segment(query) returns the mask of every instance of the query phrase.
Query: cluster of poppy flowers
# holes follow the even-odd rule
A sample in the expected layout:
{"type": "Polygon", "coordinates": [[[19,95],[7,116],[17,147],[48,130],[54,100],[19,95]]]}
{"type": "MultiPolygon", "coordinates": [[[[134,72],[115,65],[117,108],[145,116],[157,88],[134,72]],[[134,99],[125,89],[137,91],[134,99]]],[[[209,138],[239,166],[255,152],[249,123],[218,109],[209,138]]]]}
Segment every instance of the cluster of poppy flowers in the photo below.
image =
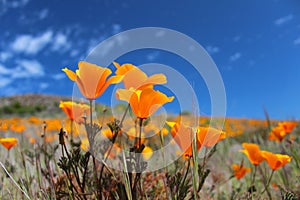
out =
{"type": "MultiPolygon", "coordinates": [[[[112,62],[116,68],[114,75],[110,76],[112,73],[111,69],[101,67],[87,62],[82,61],[78,63],[78,70],[74,72],[66,68],[62,69],[72,81],[76,82],[83,96],[88,100],[92,101],[100,96],[110,84],[118,83],[122,81],[125,89],[118,89],[116,92],[116,98],[127,102],[130,106],[132,111],[140,121],[146,119],[150,116],[160,107],[166,103],[172,102],[174,98],[173,96],[169,97],[165,94],[153,88],[154,85],[167,83],[167,77],[163,74],[155,74],[151,76],[147,76],[144,72],[137,67],[131,64],[125,64],[121,65],[116,62],[112,62]]],[[[190,128],[179,122],[167,122],[167,124],[170,128],[170,132],[175,141],[182,150],[185,156],[192,156],[192,138],[194,138],[191,134],[190,128]]],[[[226,137],[225,132],[209,127],[198,127],[194,132],[197,136],[197,147],[198,151],[202,147],[211,147],[226,137]]],[[[60,106],[71,119],[77,121],[81,119],[84,112],[88,112],[89,108],[85,105],[68,102],[61,102],[60,106]]]]}
{"type": "Polygon", "coordinates": [[[118,83],[123,81],[125,89],[118,89],[115,96],[120,100],[128,102],[131,107],[133,112],[138,118],[145,119],[155,112],[159,107],[168,102],[172,101],[174,97],[169,97],[157,90],[153,90],[153,85],[166,83],[166,77],[162,74],[156,74],[149,77],[137,67],[131,64],[123,64],[121,67],[118,63],[114,62],[114,64],[117,68],[115,75],[109,77],[112,73],[111,69],[101,67],[87,62],[82,61],[78,63],[78,69],[76,73],[66,68],[62,69],[72,81],[76,82],[83,96],[89,100],[94,100],[104,93],[109,85],[118,83]]]}
{"type": "Polygon", "coordinates": [[[243,143],[242,145],[244,148],[245,149],[240,151],[245,154],[248,158],[251,163],[256,166],[260,164],[261,162],[266,161],[272,170],[276,170],[282,167],[291,161],[292,157],[291,157],[287,155],[279,154],[275,154],[271,152],[267,151],[262,151],[257,144],[249,143],[243,143]]]}
{"type": "Polygon", "coordinates": [[[273,128],[270,134],[268,139],[270,140],[274,140],[275,141],[280,142],[284,139],[286,135],[290,134],[294,128],[297,124],[296,122],[279,122],[277,126],[273,128]]]}
{"type": "MultiPolygon", "coordinates": [[[[264,161],[268,161],[267,162],[269,166],[272,170],[273,171],[277,170],[285,165],[291,161],[292,157],[287,155],[279,154],[275,154],[271,152],[267,151],[260,150],[259,146],[257,144],[251,143],[243,143],[242,145],[244,149],[239,151],[245,154],[251,163],[255,166],[257,166],[264,161]]],[[[233,164],[232,167],[234,174],[234,176],[238,179],[240,179],[244,177],[246,173],[250,172],[252,168],[248,168],[243,165],[244,164],[237,165],[239,164],[233,164]]]]}

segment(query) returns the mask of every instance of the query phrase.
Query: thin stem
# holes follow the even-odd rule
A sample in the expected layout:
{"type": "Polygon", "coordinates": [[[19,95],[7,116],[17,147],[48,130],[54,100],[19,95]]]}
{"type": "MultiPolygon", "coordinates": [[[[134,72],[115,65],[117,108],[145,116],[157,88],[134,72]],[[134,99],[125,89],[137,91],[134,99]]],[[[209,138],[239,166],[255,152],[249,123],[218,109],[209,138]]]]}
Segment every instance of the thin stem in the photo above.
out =
{"type": "Polygon", "coordinates": [[[84,171],[82,181],[82,187],[84,190],[85,186],[86,176],[88,170],[88,166],[90,155],[88,155],[88,156],[85,167],[84,166],[84,171]]]}
{"type": "Polygon", "coordinates": [[[98,191],[96,195],[98,199],[101,199],[101,193],[102,187],[101,189],[101,184],[98,179],[96,163],[96,160],[93,154],[94,136],[93,125],[92,108],[93,100],[90,99],[89,101],[90,107],[90,133],[88,133],[89,140],[90,146],[90,150],[92,154],[91,154],[92,156],[94,172],[95,179],[96,185],[97,186],[99,187],[99,194],[98,191]]]}
{"type": "Polygon", "coordinates": [[[28,194],[27,194],[25,190],[22,189],[22,188],[15,180],[8,171],[5,167],[1,161],[0,160],[0,165],[3,170],[4,170],[6,174],[17,188],[22,192],[22,195],[23,193],[25,197],[30,200],[30,198],[28,194]]]}
{"type": "Polygon", "coordinates": [[[71,131],[70,135],[71,133],[71,142],[73,142],[73,126],[74,122],[75,121],[71,120],[70,129],[71,131]]]}
{"type": "MultiPolygon", "coordinates": [[[[106,156],[105,154],[104,162],[102,165],[100,172],[99,181],[102,179],[104,168],[105,167],[104,163],[106,163],[107,160],[111,152],[117,136],[118,135],[117,131],[116,133],[114,133],[112,142],[108,150],[106,156]]],[[[119,127],[122,127],[123,122],[125,119],[127,113],[130,107],[130,104],[128,104],[126,109],[119,124],[119,127]]]]}
{"type": "Polygon", "coordinates": [[[257,165],[254,166],[254,171],[251,182],[251,187],[254,183],[257,169],[257,165]]]}
{"type": "Polygon", "coordinates": [[[142,132],[143,120],[144,119],[140,118],[139,129],[139,133],[138,144],[138,148],[142,147],[141,146],[141,142],[142,132]]]}
{"type": "Polygon", "coordinates": [[[268,188],[269,188],[270,183],[273,176],[275,170],[272,170],[271,174],[267,182],[267,184],[266,184],[264,189],[261,193],[261,195],[266,191],[267,191],[269,198],[270,199],[271,199],[271,195],[268,188]]]}
{"type": "MultiPolygon", "coordinates": [[[[187,169],[184,176],[182,183],[180,185],[179,190],[183,185],[184,187],[184,184],[186,180],[190,166],[190,161],[191,157],[189,156],[188,160],[188,164],[187,169]]],[[[180,192],[180,190],[177,191],[180,192]]]]}
{"type": "Polygon", "coordinates": [[[92,121],[93,123],[92,118],[92,106],[93,100],[89,100],[90,106],[90,124],[92,129],[92,123],[93,125],[92,121]]]}
{"type": "Polygon", "coordinates": [[[191,157],[189,156],[187,169],[186,170],[182,181],[178,188],[178,192],[177,190],[178,195],[176,196],[179,196],[179,193],[182,191],[180,190],[184,185],[185,181],[189,172],[190,167],[191,163],[190,160],[191,162],[191,157]]]}
{"type": "Polygon", "coordinates": [[[7,151],[7,160],[9,160],[10,150],[9,148],[7,151]]]}
{"type": "MultiPolygon", "coordinates": [[[[204,156],[202,165],[201,165],[199,177],[199,181],[200,183],[200,175],[203,175],[205,170],[205,166],[207,157],[207,148],[205,148],[204,156]]],[[[197,190],[197,192],[201,192],[200,191],[202,187],[202,186],[203,185],[199,184],[197,190]]],[[[200,164],[199,165],[200,167],[200,164]]]]}
{"type": "MultiPolygon", "coordinates": [[[[140,160],[141,159],[141,155],[143,148],[142,150],[141,138],[142,132],[143,120],[145,119],[139,118],[139,132],[138,143],[138,147],[134,150],[136,150],[135,155],[137,156],[136,159],[136,170],[137,172],[135,177],[132,191],[136,198],[137,192],[137,186],[140,182],[142,172],[140,160]]],[[[134,199],[136,199],[135,197],[134,199]]]]}
{"type": "Polygon", "coordinates": [[[122,127],[123,121],[124,121],[128,111],[130,107],[130,104],[128,103],[127,107],[124,113],[120,122],[119,126],[122,127]]]}

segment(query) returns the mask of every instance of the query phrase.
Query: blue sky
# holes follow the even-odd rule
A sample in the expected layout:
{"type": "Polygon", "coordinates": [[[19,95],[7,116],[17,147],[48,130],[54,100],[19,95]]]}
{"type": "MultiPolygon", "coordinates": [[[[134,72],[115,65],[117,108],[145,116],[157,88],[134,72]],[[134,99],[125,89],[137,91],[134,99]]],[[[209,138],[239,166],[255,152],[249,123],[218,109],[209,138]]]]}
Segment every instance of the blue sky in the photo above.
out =
{"type": "MultiPolygon", "coordinates": [[[[54,0],[50,1],[26,0],[0,0],[0,96],[29,93],[39,93],[65,95],[72,95],[72,89],[73,83],[66,78],[60,69],[66,66],[72,69],[76,69],[76,63],[86,57],[92,48],[102,41],[115,34],[129,29],[149,26],[169,28],[183,33],[194,39],[204,47],[214,60],[223,78],[227,97],[227,116],[239,117],[264,118],[263,107],[267,109],[271,117],[281,119],[300,118],[300,96],[299,92],[300,64],[300,2],[296,0],[275,0],[255,1],[251,0],[203,1],[198,0],[184,1],[175,0],[169,1],[120,1],[112,0],[98,1],[94,0],[86,1],[62,1],[54,0]]],[[[185,61],[179,59],[165,52],[149,49],[118,58],[118,62],[131,62],[137,65],[152,62],[160,63],[176,67],[186,65],[185,61]]],[[[199,81],[197,92],[201,98],[201,114],[210,114],[210,109],[209,97],[205,85],[199,81]]],[[[187,79],[192,78],[193,72],[188,70],[184,72],[187,79]]],[[[105,101],[106,93],[100,101],[105,101]]],[[[197,83],[197,79],[193,79],[192,83],[197,83]]]]}

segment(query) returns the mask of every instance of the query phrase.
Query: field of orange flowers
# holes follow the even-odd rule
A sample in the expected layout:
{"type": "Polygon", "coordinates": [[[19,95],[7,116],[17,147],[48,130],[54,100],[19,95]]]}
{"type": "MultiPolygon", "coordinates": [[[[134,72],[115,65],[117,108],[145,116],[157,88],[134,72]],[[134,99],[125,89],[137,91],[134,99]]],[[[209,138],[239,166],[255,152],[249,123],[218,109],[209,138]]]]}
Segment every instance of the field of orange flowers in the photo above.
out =
{"type": "Polygon", "coordinates": [[[169,96],[155,89],[155,85],[167,83],[166,75],[162,74],[148,76],[138,68],[131,64],[122,64],[114,63],[117,69],[114,73],[109,69],[83,61],[78,63],[78,70],[74,72],[66,68],[62,69],[71,81],[75,82],[88,103],[65,101],[61,101],[59,106],[65,114],[65,118],[39,118],[34,116],[21,118],[13,117],[0,119],[0,165],[1,170],[0,177],[1,199],[194,199],[300,199],[300,139],[296,121],[281,121],[226,118],[223,128],[210,126],[210,117],[199,117],[196,126],[191,125],[192,115],[169,116],[161,127],[150,121],[158,108],[174,100],[174,96],[169,96]],[[120,119],[106,114],[106,110],[96,114],[94,100],[101,96],[108,86],[122,81],[125,88],[116,90],[116,98],[123,101],[126,105],[120,119]]]}

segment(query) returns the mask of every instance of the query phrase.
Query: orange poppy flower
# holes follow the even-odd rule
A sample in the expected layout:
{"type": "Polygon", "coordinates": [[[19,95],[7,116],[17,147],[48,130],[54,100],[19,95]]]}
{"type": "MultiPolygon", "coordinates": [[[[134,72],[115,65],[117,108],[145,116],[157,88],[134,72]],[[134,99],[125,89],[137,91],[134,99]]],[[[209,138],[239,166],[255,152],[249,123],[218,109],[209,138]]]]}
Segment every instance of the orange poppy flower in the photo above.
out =
{"type": "Polygon", "coordinates": [[[7,131],[8,129],[8,125],[6,123],[0,122],[0,132],[2,130],[3,131],[7,131]]]}
{"type": "Polygon", "coordinates": [[[172,97],[168,97],[164,94],[151,88],[146,88],[148,89],[140,90],[134,90],[118,89],[116,92],[117,99],[122,100],[123,100],[129,103],[131,107],[133,112],[138,118],[145,119],[149,117],[151,115],[160,107],[164,104],[168,102],[170,102],[174,99],[173,95],[172,97]]]}
{"type": "Polygon", "coordinates": [[[169,129],[163,128],[158,132],[156,133],[161,134],[164,136],[166,136],[168,133],[169,131],[167,130],[169,129]]]}
{"type": "Polygon", "coordinates": [[[112,138],[114,134],[113,133],[108,127],[107,129],[104,129],[100,132],[107,138],[112,138]]]}
{"type": "Polygon", "coordinates": [[[278,190],[279,189],[278,185],[274,182],[271,183],[271,184],[274,189],[278,190]]]}
{"type": "Polygon", "coordinates": [[[297,127],[297,122],[289,122],[285,121],[287,122],[280,122],[279,121],[278,126],[284,127],[285,131],[288,133],[292,132],[292,130],[293,130],[296,125],[297,127]]]}
{"type": "Polygon", "coordinates": [[[36,143],[36,139],[33,137],[32,136],[29,140],[29,143],[33,144],[36,143]]]}
{"type": "Polygon", "coordinates": [[[279,122],[277,126],[273,128],[269,136],[269,140],[272,140],[280,142],[284,139],[284,137],[292,131],[297,124],[296,122],[279,122]]]}
{"type": "MultiPolygon", "coordinates": [[[[101,131],[102,135],[106,136],[105,137],[110,139],[113,138],[114,134],[111,130],[110,128],[106,128],[108,129],[104,129],[101,131]]],[[[118,134],[121,134],[122,132],[123,131],[119,131],[118,134]]]]}
{"type": "Polygon", "coordinates": [[[217,142],[226,138],[226,133],[217,129],[209,127],[198,127],[197,132],[197,138],[199,141],[201,145],[201,146],[210,147],[214,146],[217,142]]]}
{"type": "Polygon", "coordinates": [[[159,84],[163,84],[167,82],[167,77],[163,74],[155,74],[151,76],[148,77],[144,72],[137,67],[131,64],[123,64],[121,67],[117,62],[113,62],[117,69],[115,73],[116,73],[116,75],[124,76],[122,80],[126,89],[131,89],[129,88],[137,89],[141,90],[147,88],[153,88],[153,85],[159,84]]]}
{"type": "Polygon", "coordinates": [[[72,81],[76,82],[83,96],[84,96],[89,100],[93,100],[100,96],[107,88],[110,84],[114,84],[119,82],[122,80],[122,76],[111,76],[109,79],[108,77],[112,72],[110,69],[101,67],[94,64],[88,63],[89,62],[80,61],[78,64],[78,70],[76,70],[76,73],[66,68],[62,69],[72,81]]]}
{"type": "MultiPolygon", "coordinates": [[[[193,133],[191,128],[179,123],[180,122],[167,122],[167,125],[171,127],[171,128],[170,132],[175,141],[183,152],[184,152],[184,155],[187,156],[191,157],[193,154],[192,147],[193,137],[193,133]]],[[[201,145],[199,141],[197,139],[197,149],[198,151],[201,147],[201,145]]]]}
{"type": "Polygon", "coordinates": [[[142,155],[145,161],[149,160],[152,156],[153,155],[153,151],[151,147],[147,146],[146,145],[142,152],[142,155]]]}
{"type": "Polygon", "coordinates": [[[0,138],[0,143],[8,150],[9,150],[14,146],[17,144],[18,140],[15,138],[0,138]]]}
{"type": "Polygon", "coordinates": [[[234,172],[234,176],[238,179],[240,179],[244,177],[246,173],[250,172],[251,170],[251,168],[247,168],[242,165],[234,164],[233,163],[232,168],[234,172]]]}
{"type": "Polygon", "coordinates": [[[263,157],[258,145],[257,144],[249,143],[244,143],[241,145],[245,148],[244,150],[240,150],[240,152],[244,153],[248,158],[251,163],[255,165],[259,165],[261,162],[265,160],[265,158],[263,157]]]}
{"type": "Polygon", "coordinates": [[[21,133],[25,131],[26,130],[26,126],[25,126],[22,124],[18,125],[20,124],[13,124],[12,126],[11,124],[10,130],[16,132],[17,133],[21,133]]]}
{"type": "Polygon", "coordinates": [[[68,116],[70,120],[74,121],[79,124],[83,122],[83,118],[84,114],[88,115],[90,107],[88,105],[79,103],[80,104],[70,101],[64,101],[66,102],[61,101],[59,106],[65,113],[68,116]]]}
{"type": "Polygon", "coordinates": [[[291,161],[292,157],[288,156],[289,155],[278,154],[274,154],[270,152],[266,151],[261,151],[262,153],[262,155],[266,160],[268,164],[272,170],[276,170],[280,168],[291,161]]]}
{"type": "Polygon", "coordinates": [[[85,138],[81,139],[81,149],[87,152],[88,150],[89,152],[89,141],[87,137],[83,137],[85,138]]]}

